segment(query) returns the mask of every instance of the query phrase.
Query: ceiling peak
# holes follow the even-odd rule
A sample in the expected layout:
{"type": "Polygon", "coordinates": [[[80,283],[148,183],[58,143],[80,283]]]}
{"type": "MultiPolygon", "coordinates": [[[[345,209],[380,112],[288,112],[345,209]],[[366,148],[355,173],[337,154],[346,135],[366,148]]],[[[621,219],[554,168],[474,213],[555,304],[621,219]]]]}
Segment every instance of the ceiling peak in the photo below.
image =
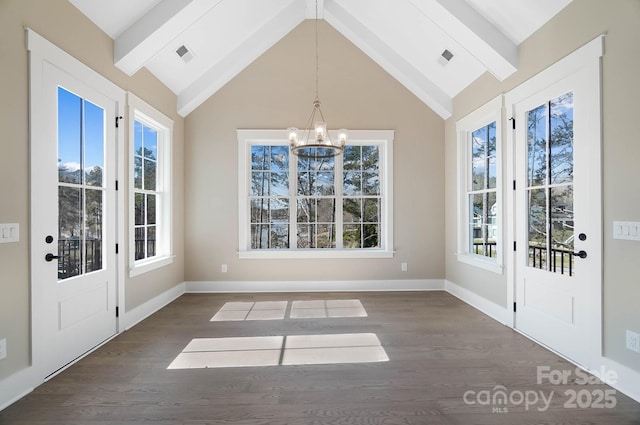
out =
{"type": "MultiPolygon", "coordinates": [[[[305,19],[316,19],[316,0],[306,0],[306,6],[305,19]]],[[[317,19],[324,19],[324,0],[317,0],[317,19]]]]}

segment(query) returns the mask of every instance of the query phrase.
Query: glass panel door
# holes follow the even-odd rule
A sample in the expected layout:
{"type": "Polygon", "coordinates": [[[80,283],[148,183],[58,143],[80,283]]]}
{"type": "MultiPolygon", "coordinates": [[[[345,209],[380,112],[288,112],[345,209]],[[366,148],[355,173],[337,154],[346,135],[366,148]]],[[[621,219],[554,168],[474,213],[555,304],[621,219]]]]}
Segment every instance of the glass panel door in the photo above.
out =
{"type": "Polygon", "coordinates": [[[573,92],[568,92],[527,112],[527,195],[528,217],[528,266],[556,273],[573,276],[575,272],[574,251],[574,219],[573,174],[574,165],[573,150],[573,92]]]}
{"type": "Polygon", "coordinates": [[[100,107],[59,86],[58,89],[58,257],[58,281],[103,269],[103,264],[104,178],[105,120],[105,111],[100,107]]]}

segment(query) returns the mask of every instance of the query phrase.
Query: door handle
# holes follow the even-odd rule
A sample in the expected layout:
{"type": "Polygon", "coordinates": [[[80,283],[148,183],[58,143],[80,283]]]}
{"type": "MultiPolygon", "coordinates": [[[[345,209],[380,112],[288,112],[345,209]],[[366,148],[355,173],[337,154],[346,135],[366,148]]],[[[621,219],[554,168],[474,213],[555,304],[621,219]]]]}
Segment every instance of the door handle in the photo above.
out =
{"type": "Polygon", "coordinates": [[[51,254],[53,253],[48,253],[47,255],[46,253],[45,260],[48,262],[50,262],[55,259],[59,259],[60,257],[56,255],[51,254]]]}
{"type": "Polygon", "coordinates": [[[572,254],[583,259],[587,258],[587,254],[586,251],[582,250],[578,251],[580,252],[575,252],[572,254]]]}

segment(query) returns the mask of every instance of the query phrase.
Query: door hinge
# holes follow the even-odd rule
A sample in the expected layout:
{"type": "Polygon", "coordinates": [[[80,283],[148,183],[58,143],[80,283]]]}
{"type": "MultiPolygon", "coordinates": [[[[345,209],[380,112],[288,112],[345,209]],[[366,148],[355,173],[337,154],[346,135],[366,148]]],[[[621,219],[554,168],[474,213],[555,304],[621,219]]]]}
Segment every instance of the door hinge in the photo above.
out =
{"type": "MultiPolygon", "coordinates": [[[[516,188],[516,180],[513,180],[513,189],[515,192],[516,188]]],[[[117,190],[117,186],[116,184],[116,188],[117,190]]]]}
{"type": "Polygon", "coordinates": [[[118,187],[119,183],[117,179],[115,182],[115,190],[118,191],[119,189],[119,185],[118,187]]]}
{"type": "Polygon", "coordinates": [[[516,124],[515,119],[516,118],[512,117],[508,119],[510,120],[508,121],[511,121],[513,131],[514,130],[516,129],[516,124]]]}
{"type": "Polygon", "coordinates": [[[115,127],[118,128],[119,126],[119,120],[123,119],[123,117],[121,116],[116,116],[115,119],[115,127]]]}
{"type": "Polygon", "coordinates": [[[119,252],[119,245],[120,244],[116,243],[115,248],[115,253],[118,254],[119,252]]]}
{"type": "Polygon", "coordinates": [[[513,251],[516,251],[516,241],[514,241],[513,244],[513,251]]]}
{"type": "Polygon", "coordinates": [[[117,306],[116,305],[115,310],[116,317],[119,317],[119,307],[117,306]]]}
{"type": "Polygon", "coordinates": [[[517,311],[517,307],[516,307],[517,305],[515,301],[513,304],[513,312],[516,312],[517,311]]]}

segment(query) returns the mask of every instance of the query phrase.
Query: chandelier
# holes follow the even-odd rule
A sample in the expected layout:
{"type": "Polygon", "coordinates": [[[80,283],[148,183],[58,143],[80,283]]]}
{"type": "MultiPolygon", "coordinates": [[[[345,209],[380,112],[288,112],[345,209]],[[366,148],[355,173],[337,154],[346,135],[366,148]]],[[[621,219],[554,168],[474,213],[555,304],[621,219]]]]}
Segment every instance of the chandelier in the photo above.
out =
{"type": "Polygon", "coordinates": [[[313,109],[306,126],[304,130],[300,132],[296,127],[291,127],[287,129],[290,145],[290,149],[293,154],[303,158],[327,158],[339,155],[343,152],[347,139],[347,131],[343,129],[338,131],[336,137],[332,139],[327,128],[326,121],[321,110],[321,103],[318,94],[318,76],[319,72],[318,57],[318,5],[316,0],[315,5],[315,61],[316,65],[315,82],[316,94],[313,104],[313,109]]]}

